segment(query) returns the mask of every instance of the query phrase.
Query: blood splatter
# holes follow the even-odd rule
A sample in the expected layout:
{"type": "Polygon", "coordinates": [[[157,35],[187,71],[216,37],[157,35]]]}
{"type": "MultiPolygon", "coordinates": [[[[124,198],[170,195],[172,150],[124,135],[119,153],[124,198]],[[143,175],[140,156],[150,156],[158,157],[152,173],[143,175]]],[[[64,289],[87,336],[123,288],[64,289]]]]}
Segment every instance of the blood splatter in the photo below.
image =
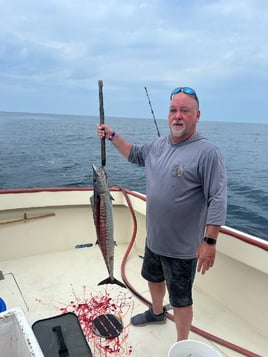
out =
{"type": "Polygon", "coordinates": [[[130,325],[129,321],[133,311],[134,303],[130,294],[126,289],[118,289],[118,287],[106,286],[97,291],[89,289],[85,286],[82,287],[82,296],[79,296],[71,285],[73,298],[70,302],[66,303],[61,302],[61,307],[58,307],[61,313],[74,312],[77,316],[85,336],[91,348],[94,349],[94,356],[101,356],[105,357],[116,356],[122,356],[126,357],[131,355],[132,351],[132,346],[128,344],[129,329],[130,325]],[[103,314],[113,314],[119,317],[123,322],[123,330],[118,337],[106,339],[98,336],[93,332],[92,323],[95,318],[103,314]]]}

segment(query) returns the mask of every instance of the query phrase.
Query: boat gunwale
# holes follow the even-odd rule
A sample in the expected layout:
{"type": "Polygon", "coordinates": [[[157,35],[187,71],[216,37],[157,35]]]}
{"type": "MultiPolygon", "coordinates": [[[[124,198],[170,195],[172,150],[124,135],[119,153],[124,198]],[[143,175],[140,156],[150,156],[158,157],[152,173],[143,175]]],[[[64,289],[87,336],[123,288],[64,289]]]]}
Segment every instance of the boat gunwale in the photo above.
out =
{"type": "MultiPolygon", "coordinates": [[[[227,235],[242,241],[247,244],[255,246],[264,250],[268,252],[268,241],[251,235],[224,225],[220,228],[220,232],[227,235]]],[[[27,193],[50,192],[56,192],[89,191],[93,191],[93,187],[89,186],[87,187],[59,187],[37,188],[22,188],[14,189],[0,190],[0,195],[5,194],[18,194],[27,193]]],[[[112,186],[110,189],[111,192],[122,191],[123,188],[126,193],[131,195],[146,202],[146,195],[141,193],[117,186],[112,186]]]]}

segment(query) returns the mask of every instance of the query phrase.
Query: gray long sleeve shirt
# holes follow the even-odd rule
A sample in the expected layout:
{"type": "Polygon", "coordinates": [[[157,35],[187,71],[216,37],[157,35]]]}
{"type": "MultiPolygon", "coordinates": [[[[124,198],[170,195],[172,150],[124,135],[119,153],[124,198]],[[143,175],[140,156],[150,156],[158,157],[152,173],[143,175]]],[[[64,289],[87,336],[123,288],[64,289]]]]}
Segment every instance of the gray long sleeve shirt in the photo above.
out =
{"type": "Polygon", "coordinates": [[[154,253],[165,256],[184,259],[191,259],[195,257],[198,246],[202,240],[206,225],[224,225],[226,217],[227,195],[227,185],[226,172],[222,156],[217,147],[200,134],[196,134],[195,136],[179,144],[172,144],[168,136],[155,139],[151,143],[140,146],[133,145],[128,160],[140,166],[145,166],[146,174],[147,216],[147,245],[154,253]]]}

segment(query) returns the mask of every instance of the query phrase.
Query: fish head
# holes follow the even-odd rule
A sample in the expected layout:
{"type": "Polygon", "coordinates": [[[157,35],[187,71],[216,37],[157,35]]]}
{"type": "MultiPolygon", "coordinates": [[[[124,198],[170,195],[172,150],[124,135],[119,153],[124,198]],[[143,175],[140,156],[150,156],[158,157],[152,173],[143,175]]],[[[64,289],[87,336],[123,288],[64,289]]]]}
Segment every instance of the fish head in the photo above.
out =
{"type": "Polygon", "coordinates": [[[106,171],[102,168],[101,167],[97,167],[93,164],[92,166],[93,170],[93,184],[94,190],[96,190],[100,195],[100,193],[104,193],[108,190],[107,177],[106,171]]]}

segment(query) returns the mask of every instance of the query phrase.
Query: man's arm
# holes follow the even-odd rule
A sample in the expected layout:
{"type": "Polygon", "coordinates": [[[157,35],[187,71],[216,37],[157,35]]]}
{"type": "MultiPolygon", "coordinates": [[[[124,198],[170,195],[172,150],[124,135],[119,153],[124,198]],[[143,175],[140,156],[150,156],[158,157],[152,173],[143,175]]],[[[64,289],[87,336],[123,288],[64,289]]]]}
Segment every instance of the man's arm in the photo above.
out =
{"type": "Polygon", "coordinates": [[[98,135],[100,139],[104,138],[110,140],[112,143],[121,154],[127,159],[128,159],[132,146],[132,144],[127,141],[118,134],[113,131],[108,125],[104,124],[98,126],[97,125],[98,135]]]}

